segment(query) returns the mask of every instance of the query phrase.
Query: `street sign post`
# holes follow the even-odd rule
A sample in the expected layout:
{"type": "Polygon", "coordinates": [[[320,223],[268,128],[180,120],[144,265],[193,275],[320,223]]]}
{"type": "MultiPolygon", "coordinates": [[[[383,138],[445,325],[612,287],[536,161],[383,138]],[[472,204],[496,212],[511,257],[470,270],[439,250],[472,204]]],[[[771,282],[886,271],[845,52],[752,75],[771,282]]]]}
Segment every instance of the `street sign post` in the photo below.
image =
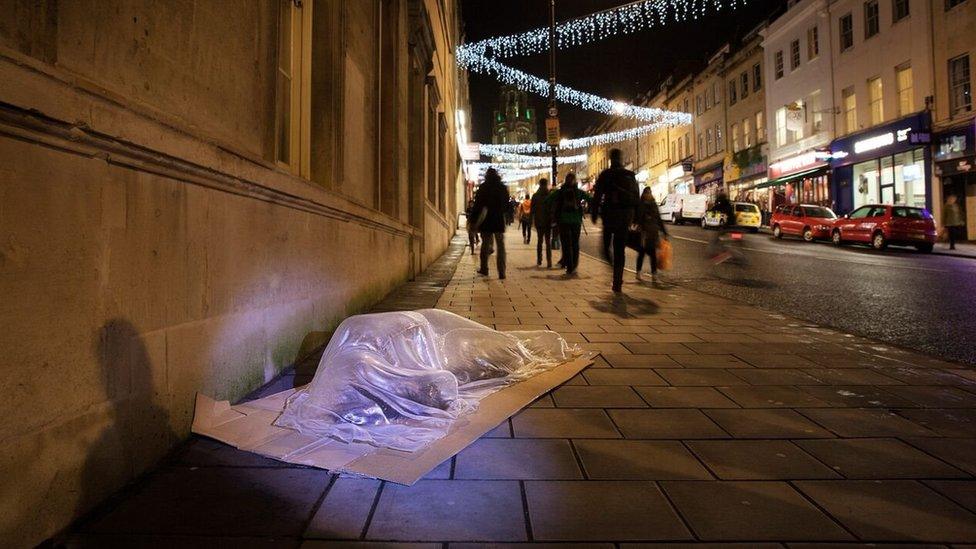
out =
{"type": "Polygon", "coordinates": [[[556,117],[550,117],[546,119],[546,140],[548,145],[555,147],[559,145],[560,141],[560,128],[559,119],[556,117]]]}

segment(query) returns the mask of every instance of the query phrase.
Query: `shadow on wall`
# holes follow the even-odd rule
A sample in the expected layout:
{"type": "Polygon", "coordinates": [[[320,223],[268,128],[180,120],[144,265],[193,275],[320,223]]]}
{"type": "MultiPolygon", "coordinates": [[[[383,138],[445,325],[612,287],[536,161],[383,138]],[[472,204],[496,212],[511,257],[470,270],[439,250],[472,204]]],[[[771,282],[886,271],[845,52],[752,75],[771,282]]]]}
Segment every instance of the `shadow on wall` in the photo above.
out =
{"type": "Polygon", "coordinates": [[[109,408],[105,414],[105,425],[96,439],[90,443],[80,478],[79,495],[75,513],[76,517],[84,515],[114,492],[159,462],[180,439],[172,429],[166,408],[157,404],[167,398],[163,368],[154,369],[139,331],[126,319],[112,319],[104,324],[97,334],[96,343],[102,378],[109,408]],[[160,376],[159,383],[154,378],[154,374],[160,376]]]}

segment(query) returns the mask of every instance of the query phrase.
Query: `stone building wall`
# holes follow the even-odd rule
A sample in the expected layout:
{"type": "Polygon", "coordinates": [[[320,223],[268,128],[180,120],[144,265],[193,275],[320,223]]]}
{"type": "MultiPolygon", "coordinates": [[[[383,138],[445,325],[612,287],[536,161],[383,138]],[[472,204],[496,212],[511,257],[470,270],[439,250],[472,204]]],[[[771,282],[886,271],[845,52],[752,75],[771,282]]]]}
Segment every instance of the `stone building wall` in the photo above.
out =
{"type": "Polygon", "coordinates": [[[340,0],[274,1],[0,0],[0,43],[0,317],[3,364],[0,445],[0,547],[31,546],[47,538],[158,461],[189,429],[196,392],[235,401],[326,341],[338,321],[365,308],[433,261],[446,247],[456,225],[455,71],[452,53],[458,37],[457,7],[449,0],[363,0],[379,16],[354,18],[340,0]],[[294,13],[311,35],[297,44],[323,65],[306,64],[298,91],[308,107],[299,115],[299,158],[290,166],[276,160],[280,9],[316,10],[294,13]],[[335,49],[356,32],[381,36],[378,59],[335,49]],[[351,145],[355,135],[376,150],[369,156],[351,145]],[[426,125],[432,111],[447,123],[426,125]],[[374,26],[348,27],[350,21],[367,21],[374,26]]]}

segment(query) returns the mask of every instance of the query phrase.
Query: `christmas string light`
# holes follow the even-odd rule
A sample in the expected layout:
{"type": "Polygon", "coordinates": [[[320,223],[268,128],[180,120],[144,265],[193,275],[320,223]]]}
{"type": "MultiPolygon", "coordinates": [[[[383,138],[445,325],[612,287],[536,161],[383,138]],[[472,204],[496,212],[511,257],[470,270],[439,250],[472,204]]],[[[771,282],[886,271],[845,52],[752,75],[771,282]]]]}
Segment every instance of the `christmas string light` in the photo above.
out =
{"type": "MultiPolygon", "coordinates": [[[[547,167],[551,166],[551,158],[521,155],[505,154],[493,155],[501,161],[495,162],[472,162],[471,164],[480,169],[487,169],[488,167],[513,168],[526,168],[547,167]],[[505,157],[512,158],[506,162],[505,157]]],[[[573,164],[587,161],[587,154],[577,155],[557,157],[557,164],[573,164]]]]}
{"type": "MultiPolygon", "coordinates": [[[[623,130],[574,139],[563,139],[558,146],[558,150],[576,150],[598,145],[603,145],[621,142],[636,138],[658,130],[667,125],[659,123],[654,123],[623,130]]],[[[479,144],[479,154],[486,156],[496,156],[508,153],[524,154],[545,152],[549,150],[549,144],[541,142],[521,144],[479,144]]]]}

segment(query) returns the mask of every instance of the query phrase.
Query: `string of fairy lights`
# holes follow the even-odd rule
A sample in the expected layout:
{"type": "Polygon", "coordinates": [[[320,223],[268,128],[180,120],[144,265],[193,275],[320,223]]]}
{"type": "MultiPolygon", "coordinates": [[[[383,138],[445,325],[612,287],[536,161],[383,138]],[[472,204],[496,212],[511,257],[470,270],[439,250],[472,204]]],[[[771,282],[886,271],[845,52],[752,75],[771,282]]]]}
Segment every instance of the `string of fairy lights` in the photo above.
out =
{"type": "MultiPolygon", "coordinates": [[[[673,23],[695,20],[709,13],[746,4],[746,0],[639,0],[560,23],[556,27],[556,49],[566,49],[673,23]]],[[[504,64],[499,60],[547,52],[550,48],[548,28],[537,28],[522,33],[491,38],[459,46],[456,51],[456,61],[460,68],[471,72],[495,76],[498,81],[524,91],[547,97],[549,93],[549,81],[504,64]]],[[[561,102],[604,114],[639,120],[646,123],[630,129],[573,139],[563,139],[558,150],[576,150],[633,139],[664,128],[692,123],[691,114],[624,103],[557,84],[556,99],[561,102]]],[[[548,162],[546,158],[517,156],[548,151],[548,144],[540,142],[524,144],[481,144],[479,153],[513,163],[510,170],[535,168],[537,162],[548,162]]],[[[585,154],[582,160],[563,160],[561,164],[585,161],[585,154]]]]}

